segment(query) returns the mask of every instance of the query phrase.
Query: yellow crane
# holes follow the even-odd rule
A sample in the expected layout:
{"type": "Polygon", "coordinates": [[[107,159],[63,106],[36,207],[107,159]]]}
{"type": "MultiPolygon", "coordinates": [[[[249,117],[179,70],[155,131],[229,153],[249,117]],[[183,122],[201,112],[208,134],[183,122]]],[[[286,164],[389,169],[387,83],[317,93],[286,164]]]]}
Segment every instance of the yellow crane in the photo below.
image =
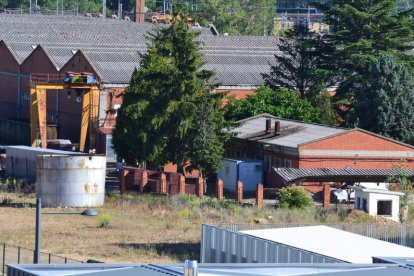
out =
{"type": "Polygon", "coordinates": [[[79,73],[69,72],[66,74],[34,74],[30,75],[30,109],[31,131],[31,143],[32,147],[37,147],[37,131],[39,130],[42,148],[47,148],[46,133],[46,121],[47,109],[46,96],[47,90],[63,90],[72,89],[78,91],[82,91],[82,115],[80,125],[80,151],[84,152],[88,130],[89,130],[89,141],[90,149],[96,148],[96,138],[98,114],[99,94],[99,85],[92,73],[79,73]]]}

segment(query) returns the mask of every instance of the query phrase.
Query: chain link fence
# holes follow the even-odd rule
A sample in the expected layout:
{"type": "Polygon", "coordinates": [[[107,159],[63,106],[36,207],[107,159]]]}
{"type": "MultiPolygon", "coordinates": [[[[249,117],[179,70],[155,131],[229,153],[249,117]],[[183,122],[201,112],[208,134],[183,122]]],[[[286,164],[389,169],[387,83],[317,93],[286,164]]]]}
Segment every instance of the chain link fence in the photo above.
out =
{"type": "MultiPolygon", "coordinates": [[[[33,264],[34,258],[34,250],[25,248],[18,246],[11,245],[4,243],[0,243],[0,276],[7,275],[7,271],[6,264],[33,264]]],[[[83,261],[76,260],[69,258],[55,255],[48,253],[44,253],[40,252],[40,263],[45,264],[55,264],[78,263],[83,263],[83,261]]]]}

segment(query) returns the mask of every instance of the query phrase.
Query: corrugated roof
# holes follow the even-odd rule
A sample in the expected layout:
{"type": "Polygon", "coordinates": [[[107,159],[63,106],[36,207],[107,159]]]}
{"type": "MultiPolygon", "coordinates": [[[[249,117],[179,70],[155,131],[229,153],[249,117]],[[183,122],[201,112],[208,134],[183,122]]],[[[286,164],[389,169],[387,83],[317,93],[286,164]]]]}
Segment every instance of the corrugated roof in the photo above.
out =
{"type": "MultiPolygon", "coordinates": [[[[59,70],[70,59],[75,51],[80,50],[84,51],[89,55],[92,62],[102,62],[94,65],[102,74],[101,78],[108,83],[128,84],[134,68],[139,66],[139,59],[135,59],[136,65],[132,64],[130,53],[135,52],[145,53],[147,41],[145,37],[148,32],[159,26],[147,23],[139,24],[131,22],[106,19],[90,18],[79,16],[33,15],[18,15],[0,14],[0,40],[6,41],[17,57],[20,64],[33,52],[33,46],[41,45],[47,50],[59,70]],[[128,56],[127,60],[120,58],[124,54],[128,56]],[[101,59],[107,59],[106,65],[101,59]]],[[[217,74],[212,81],[227,85],[248,85],[255,86],[263,84],[263,80],[261,74],[269,72],[270,68],[269,62],[273,62],[277,46],[278,39],[274,37],[240,36],[216,36],[206,29],[201,29],[201,35],[197,38],[205,55],[204,59],[207,63],[204,68],[214,70],[217,74]]]]}
{"type": "Polygon", "coordinates": [[[267,114],[263,114],[255,116],[237,122],[238,126],[231,131],[237,133],[235,137],[242,139],[252,140],[267,144],[276,145],[293,148],[297,148],[301,144],[315,140],[331,136],[332,135],[342,133],[347,131],[347,129],[314,124],[291,120],[283,119],[267,114]],[[270,134],[266,134],[265,130],[266,126],[266,122],[267,118],[271,120],[272,129],[270,134]],[[276,121],[280,122],[281,131],[279,135],[274,134],[274,126],[276,121]]]}
{"type": "Polygon", "coordinates": [[[241,231],[241,233],[283,244],[333,258],[356,264],[365,264],[372,263],[372,257],[380,255],[385,255],[391,257],[399,257],[403,256],[407,257],[414,258],[414,249],[348,232],[341,230],[325,226],[309,226],[305,227],[299,227],[272,229],[265,229],[245,231],[241,231]]]}
{"type": "MultiPolygon", "coordinates": [[[[358,169],[348,168],[344,169],[326,168],[274,168],[275,173],[281,177],[285,183],[289,183],[301,181],[332,181],[340,179],[344,181],[348,179],[357,180],[361,182],[378,181],[385,181],[388,177],[393,176],[398,174],[398,171],[391,169],[358,169]]],[[[414,179],[414,170],[403,170],[409,178],[414,179]]]]}

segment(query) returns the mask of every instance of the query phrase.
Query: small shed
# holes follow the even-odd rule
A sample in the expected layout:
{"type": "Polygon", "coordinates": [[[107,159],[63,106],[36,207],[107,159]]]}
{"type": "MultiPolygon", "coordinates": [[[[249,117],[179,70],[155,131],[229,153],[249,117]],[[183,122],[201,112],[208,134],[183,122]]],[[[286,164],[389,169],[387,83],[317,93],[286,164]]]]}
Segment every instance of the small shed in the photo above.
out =
{"type": "Polygon", "coordinates": [[[263,183],[263,162],[260,160],[239,160],[223,158],[222,160],[224,165],[222,169],[217,172],[217,177],[223,180],[223,188],[226,190],[234,190],[236,185],[237,181],[241,181],[243,184],[243,191],[248,192],[252,192],[256,190],[256,185],[262,183],[263,183]]]}
{"type": "Polygon", "coordinates": [[[379,216],[383,217],[388,218],[394,221],[399,221],[399,211],[400,197],[404,194],[400,192],[389,191],[383,189],[367,188],[360,186],[352,186],[351,188],[355,190],[355,201],[354,205],[355,209],[363,210],[369,214],[373,216],[379,216]]]}

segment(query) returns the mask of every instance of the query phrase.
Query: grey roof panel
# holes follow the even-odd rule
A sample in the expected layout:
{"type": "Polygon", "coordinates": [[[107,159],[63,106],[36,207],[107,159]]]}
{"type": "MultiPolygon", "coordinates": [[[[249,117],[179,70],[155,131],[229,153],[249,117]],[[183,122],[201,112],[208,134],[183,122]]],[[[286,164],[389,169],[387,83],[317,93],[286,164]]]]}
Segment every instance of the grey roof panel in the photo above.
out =
{"type": "Polygon", "coordinates": [[[238,122],[239,126],[233,129],[232,132],[237,133],[236,137],[242,139],[250,139],[253,135],[257,141],[258,140],[263,143],[288,147],[292,148],[296,148],[301,144],[309,142],[345,132],[347,129],[314,124],[278,118],[274,116],[266,114],[255,116],[238,122]],[[274,127],[276,121],[280,121],[281,131],[281,135],[265,135],[266,119],[271,119],[271,126],[274,127]],[[264,139],[257,139],[257,137],[261,137],[262,135],[264,139]]]}
{"type": "MultiPolygon", "coordinates": [[[[133,71],[139,64],[139,59],[132,60],[129,52],[145,52],[147,44],[146,36],[148,32],[162,26],[147,23],[139,24],[130,22],[107,19],[90,18],[79,16],[35,15],[18,15],[0,14],[0,40],[6,41],[13,50],[21,63],[28,57],[33,50],[34,45],[42,45],[47,51],[59,69],[73,56],[72,51],[81,50],[96,53],[91,59],[94,66],[99,69],[105,82],[128,84],[133,71]],[[99,64],[104,59],[108,62],[99,64]],[[102,53],[101,57],[97,53],[102,53]]],[[[277,49],[278,38],[274,37],[242,36],[221,36],[211,35],[211,31],[202,30],[201,35],[197,38],[205,55],[204,59],[207,63],[204,68],[216,70],[217,74],[212,81],[227,85],[251,85],[255,86],[263,84],[262,73],[267,73],[270,69],[269,63],[275,61],[273,56],[277,49]]]]}

